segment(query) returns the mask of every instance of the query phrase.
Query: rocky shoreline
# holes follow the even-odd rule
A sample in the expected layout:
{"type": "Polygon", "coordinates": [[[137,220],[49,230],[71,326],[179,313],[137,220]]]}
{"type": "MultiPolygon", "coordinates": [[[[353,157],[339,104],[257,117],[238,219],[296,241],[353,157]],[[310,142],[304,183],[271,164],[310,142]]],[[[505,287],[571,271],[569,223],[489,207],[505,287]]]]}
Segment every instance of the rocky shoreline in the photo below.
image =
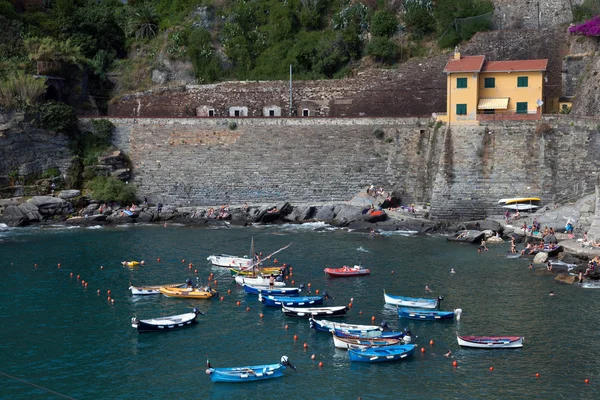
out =
{"type": "MultiPolygon", "coordinates": [[[[430,219],[427,210],[422,207],[407,208],[397,207],[385,209],[385,213],[376,217],[367,211],[383,203],[386,199],[374,197],[362,192],[349,201],[341,204],[324,204],[312,205],[283,202],[276,204],[226,206],[228,211],[224,218],[217,218],[219,207],[177,207],[166,205],[160,209],[155,205],[142,205],[130,215],[125,214],[125,208],[114,204],[101,206],[99,202],[86,200],[77,190],[60,191],[56,196],[35,196],[29,199],[17,198],[0,200],[0,223],[12,227],[33,225],[63,224],[67,226],[104,226],[142,223],[147,224],[173,224],[202,227],[228,226],[248,226],[254,224],[279,224],[290,223],[297,224],[321,222],[336,227],[364,233],[383,234],[397,231],[415,234],[432,234],[447,235],[449,240],[468,242],[479,245],[483,238],[490,245],[502,243],[514,237],[517,243],[542,240],[540,235],[533,235],[518,227],[524,220],[507,223],[501,218],[491,218],[477,221],[453,222],[430,219]],[[456,240],[460,232],[469,232],[469,240],[456,240]]],[[[551,239],[565,249],[558,257],[559,261],[552,270],[538,269],[536,273],[558,275],[557,280],[573,283],[579,272],[585,272],[589,260],[600,254],[600,249],[586,246],[562,233],[558,233],[551,239]]],[[[544,213],[536,216],[543,226],[550,226],[559,232],[564,228],[560,226],[562,218],[553,217],[544,219],[544,213]]],[[[589,274],[589,279],[600,279],[600,271],[589,274]]],[[[545,263],[547,257],[534,260],[537,265],[545,263]]],[[[573,209],[565,211],[572,216],[573,209]]],[[[582,222],[587,216],[579,215],[582,222]]]]}

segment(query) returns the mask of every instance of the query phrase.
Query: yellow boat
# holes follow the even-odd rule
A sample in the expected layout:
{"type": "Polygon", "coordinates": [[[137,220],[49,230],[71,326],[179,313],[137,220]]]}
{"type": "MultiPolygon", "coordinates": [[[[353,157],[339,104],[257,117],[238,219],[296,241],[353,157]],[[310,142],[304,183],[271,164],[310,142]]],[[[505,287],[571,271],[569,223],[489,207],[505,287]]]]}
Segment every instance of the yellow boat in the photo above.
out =
{"type": "Polygon", "coordinates": [[[504,204],[509,205],[507,204],[521,203],[536,202],[541,201],[541,198],[533,197],[531,197],[527,198],[523,197],[521,198],[509,198],[501,199],[497,202],[500,204],[504,204]]]}
{"type": "MultiPolygon", "coordinates": [[[[261,268],[257,269],[256,273],[264,275],[269,275],[274,274],[272,275],[276,276],[281,274],[281,268],[279,267],[264,267],[266,268],[261,268]]],[[[250,276],[254,274],[254,271],[251,269],[246,270],[242,270],[231,268],[230,269],[230,273],[234,276],[239,275],[250,276]]]]}
{"type": "Polygon", "coordinates": [[[218,296],[218,292],[215,290],[208,287],[181,288],[172,287],[161,287],[159,290],[161,294],[167,297],[180,298],[205,299],[209,299],[218,296]]]}

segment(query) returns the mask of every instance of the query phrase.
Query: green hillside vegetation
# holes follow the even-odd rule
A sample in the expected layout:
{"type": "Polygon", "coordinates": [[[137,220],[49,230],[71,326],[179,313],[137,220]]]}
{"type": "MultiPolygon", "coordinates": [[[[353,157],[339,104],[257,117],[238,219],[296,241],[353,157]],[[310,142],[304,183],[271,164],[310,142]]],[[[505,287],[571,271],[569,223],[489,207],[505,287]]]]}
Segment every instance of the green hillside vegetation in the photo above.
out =
{"type": "Polygon", "coordinates": [[[450,47],[469,38],[477,31],[489,29],[489,19],[485,15],[493,10],[491,0],[403,0],[402,5],[382,0],[190,0],[130,0],[127,5],[118,0],[42,0],[36,1],[0,0],[0,25],[4,28],[0,33],[0,75],[13,83],[13,90],[0,92],[0,106],[7,108],[29,108],[40,97],[34,89],[32,98],[16,89],[14,83],[23,81],[16,71],[36,72],[36,66],[43,66],[45,74],[67,78],[70,100],[79,98],[86,106],[104,109],[107,102],[115,93],[115,79],[119,93],[142,90],[151,86],[151,70],[162,59],[188,61],[192,63],[198,83],[208,83],[226,80],[267,80],[286,79],[289,73],[289,64],[293,66],[295,79],[328,79],[346,77],[363,64],[391,67],[412,57],[425,55],[437,46],[450,47]],[[94,98],[95,105],[85,104],[85,98],[94,98]],[[464,20],[460,19],[480,15],[485,17],[464,20]],[[86,85],[80,83],[85,74],[86,85]]]}

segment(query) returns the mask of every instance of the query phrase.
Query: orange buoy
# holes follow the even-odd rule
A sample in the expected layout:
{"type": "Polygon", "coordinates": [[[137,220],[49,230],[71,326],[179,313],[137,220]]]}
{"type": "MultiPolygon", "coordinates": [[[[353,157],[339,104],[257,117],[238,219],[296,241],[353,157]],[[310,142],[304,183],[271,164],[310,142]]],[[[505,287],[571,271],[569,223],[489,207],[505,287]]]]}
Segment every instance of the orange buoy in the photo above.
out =
{"type": "Polygon", "coordinates": [[[250,307],[247,307],[246,310],[247,312],[251,310],[250,307]]]}
{"type": "Polygon", "coordinates": [[[287,323],[284,327],[285,330],[288,330],[288,326],[287,323]]]}
{"type": "Polygon", "coordinates": [[[61,266],[60,262],[59,264],[58,262],[58,268],[62,267],[61,266]]]}
{"type": "Polygon", "coordinates": [[[218,280],[214,280],[214,284],[215,286],[218,285],[218,280]]]}
{"type": "Polygon", "coordinates": [[[228,288],[227,294],[230,294],[231,292],[230,288],[229,290],[228,288]]]}
{"type": "Polygon", "coordinates": [[[157,262],[160,262],[162,260],[159,258],[157,258],[157,262]]]}
{"type": "Polygon", "coordinates": [[[317,289],[315,293],[316,293],[317,296],[319,293],[319,289],[317,289]]]}
{"type": "Polygon", "coordinates": [[[107,294],[110,295],[111,294],[111,290],[107,290],[107,294]]]}
{"type": "Polygon", "coordinates": [[[348,308],[352,308],[352,303],[348,303],[348,308]]]}
{"type": "Polygon", "coordinates": [[[536,373],[535,375],[537,379],[538,378],[540,377],[540,373],[536,373]]]}
{"type": "Polygon", "coordinates": [[[194,273],[198,274],[198,270],[197,269],[193,271],[196,272],[194,273]]]}
{"type": "Polygon", "coordinates": [[[306,343],[304,343],[303,346],[305,349],[308,348],[308,344],[306,343]]]}
{"type": "Polygon", "coordinates": [[[362,311],[359,311],[359,315],[362,315],[362,311]]]}
{"type": "Polygon", "coordinates": [[[376,317],[375,319],[375,316],[372,316],[371,320],[374,321],[375,321],[376,317]]]}
{"type": "Polygon", "coordinates": [[[236,304],[238,306],[240,306],[241,303],[239,302],[241,301],[237,301],[236,304]]]}
{"type": "Polygon", "coordinates": [[[70,276],[71,277],[73,277],[73,273],[71,271],[70,276]]]}
{"type": "Polygon", "coordinates": [[[191,268],[192,268],[193,264],[190,262],[188,266],[191,268]]]}
{"type": "Polygon", "coordinates": [[[289,276],[292,277],[293,275],[292,271],[291,273],[290,271],[289,276]]]}
{"type": "Polygon", "coordinates": [[[291,272],[293,269],[293,267],[290,266],[289,269],[291,272]]]}
{"type": "Polygon", "coordinates": [[[295,281],[293,280],[291,282],[293,286],[295,283],[295,281]]]}
{"type": "Polygon", "coordinates": [[[430,340],[429,344],[432,346],[434,345],[434,340],[430,340]]]}
{"type": "Polygon", "coordinates": [[[287,281],[289,279],[289,275],[286,275],[285,278],[287,281]]]}
{"type": "Polygon", "coordinates": [[[107,299],[109,302],[111,299],[111,298],[109,295],[107,299]]]}
{"type": "Polygon", "coordinates": [[[584,381],[585,384],[588,384],[589,383],[589,379],[586,378],[584,381]]]}
{"type": "Polygon", "coordinates": [[[394,274],[394,271],[391,271],[391,274],[394,274]]]}
{"type": "Polygon", "coordinates": [[[261,312],[259,315],[259,319],[260,317],[262,319],[264,316],[263,312],[262,314],[261,312]]]}
{"type": "Polygon", "coordinates": [[[297,339],[298,341],[298,336],[296,335],[295,334],[293,338],[295,342],[297,339]]]}
{"type": "Polygon", "coordinates": [[[458,364],[456,360],[454,361],[453,361],[452,365],[455,367],[457,367],[458,364]]]}
{"type": "Polygon", "coordinates": [[[78,281],[80,279],[80,275],[78,273],[77,277],[78,281]]]}
{"type": "Polygon", "coordinates": [[[188,267],[191,271],[192,267],[191,262],[188,267]]]}
{"type": "MultiPolygon", "coordinates": [[[[311,283],[308,283],[307,286],[310,287],[311,287],[311,283]]],[[[290,275],[291,275],[291,274],[290,273],[290,275]]]]}
{"type": "Polygon", "coordinates": [[[322,361],[319,362],[319,367],[323,367],[323,365],[324,365],[322,361]]]}
{"type": "Polygon", "coordinates": [[[315,360],[316,359],[316,355],[314,354],[312,354],[311,357],[312,360],[315,360]]]}
{"type": "Polygon", "coordinates": [[[422,353],[426,353],[424,352],[426,351],[424,347],[422,347],[421,350],[422,353]]]}
{"type": "Polygon", "coordinates": [[[37,269],[38,264],[36,263],[35,262],[34,267],[36,267],[37,269]]]}
{"type": "Polygon", "coordinates": [[[489,368],[490,371],[493,371],[494,369],[491,365],[489,368]]]}
{"type": "Polygon", "coordinates": [[[85,285],[86,289],[88,286],[88,282],[86,282],[85,285]]]}
{"type": "Polygon", "coordinates": [[[100,290],[97,290],[97,294],[100,295],[100,290]]]}
{"type": "Polygon", "coordinates": [[[222,301],[224,301],[224,296],[221,296],[220,299],[222,301]]]}
{"type": "Polygon", "coordinates": [[[185,259],[181,259],[183,260],[180,262],[185,263],[185,259]]]}

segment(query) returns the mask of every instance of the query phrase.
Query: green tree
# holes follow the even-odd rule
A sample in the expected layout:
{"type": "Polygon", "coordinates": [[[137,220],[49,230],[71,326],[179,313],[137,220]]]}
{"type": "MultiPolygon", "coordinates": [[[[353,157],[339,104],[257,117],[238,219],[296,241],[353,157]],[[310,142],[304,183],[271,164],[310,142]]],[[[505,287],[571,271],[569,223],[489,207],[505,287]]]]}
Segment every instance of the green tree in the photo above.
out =
{"type": "Polygon", "coordinates": [[[78,121],[77,116],[73,108],[63,103],[54,101],[50,101],[40,105],[38,108],[38,117],[42,127],[48,129],[58,132],[65,133],[71,135],[75,135],[78,131],[77,125],[78,121]]]}
{"type": "Polygon", "coordinates": [[[134,186],[125,183],[114,177],[96,177],[85,186],[92,192],[92,198],[99,201],[108,202],[116,201],[121,204],[129,204],[135,202],[136,198],[136,191],[134,186]]]}
{"type": "Polygon", "coordinates": [[[22,71],[14,71],[11,75],[0,81],[0,105],[8,109],[15,109],[24,110],[36,104],[46,90],[46,83],[44,79],[37,79],[32,75],[26,74],[22,71]]]}
{"type": "Polygon", "coordinates": [[[158,31],[159,17],[152,3],[146,1],[135,5],[131,8],[128,16],[127,29],[127,34],[130,36],[134,36],[138,39],[144,39],[154,37],[158,31]]]}
{"type": "Polygon", "coordinates": [[[481,31],[489,30],[491,26],[491,13],[493,10],[493,3],[489,0],[438,0],[434,12],[438,32],[441,36],[438,44],[441,48],[454,46],[461,41],[470,39],[476,32],[481,31]],[[478,18],[468,18],[470,17],[480,17],[478,18]]]}
{"type": "Polygon", "coordinates": [[[386,63],[392,63],[396,60],[397,54],[397,47],[395,43],[388,38],[379,36],[380,37],[374,37],[371,41],[367,46],[366,50],[367,54],[373,57],[376,61],[386,63]]]}
{"type": "Polygon", "coordinates": [[[398,21],[394,13],[387,10],[381,10],[374,13],[371,22],[371,33],[375,36],[390,37],[394,35],[397,30],[398,21]]]}
{"type": "Polygon", "coordinates": [[[198,81],[202,83],[211,83],[217,81],[222,75],[219,59],[214,48],[211,43],[210,33],[203,28],[191,29],[187,37],[186,42],[189,56],[193,65],[198,81]]]}
{"type": "Polygon", "coordinates": [[[429,7],[425,4],[419,2],[413,1],[404,4],[404,11],[403,20],[409,32],[418,37],[424,36],[434,32],[436,28],[435,21],[433,17],[432,7],[429,7]]]}

